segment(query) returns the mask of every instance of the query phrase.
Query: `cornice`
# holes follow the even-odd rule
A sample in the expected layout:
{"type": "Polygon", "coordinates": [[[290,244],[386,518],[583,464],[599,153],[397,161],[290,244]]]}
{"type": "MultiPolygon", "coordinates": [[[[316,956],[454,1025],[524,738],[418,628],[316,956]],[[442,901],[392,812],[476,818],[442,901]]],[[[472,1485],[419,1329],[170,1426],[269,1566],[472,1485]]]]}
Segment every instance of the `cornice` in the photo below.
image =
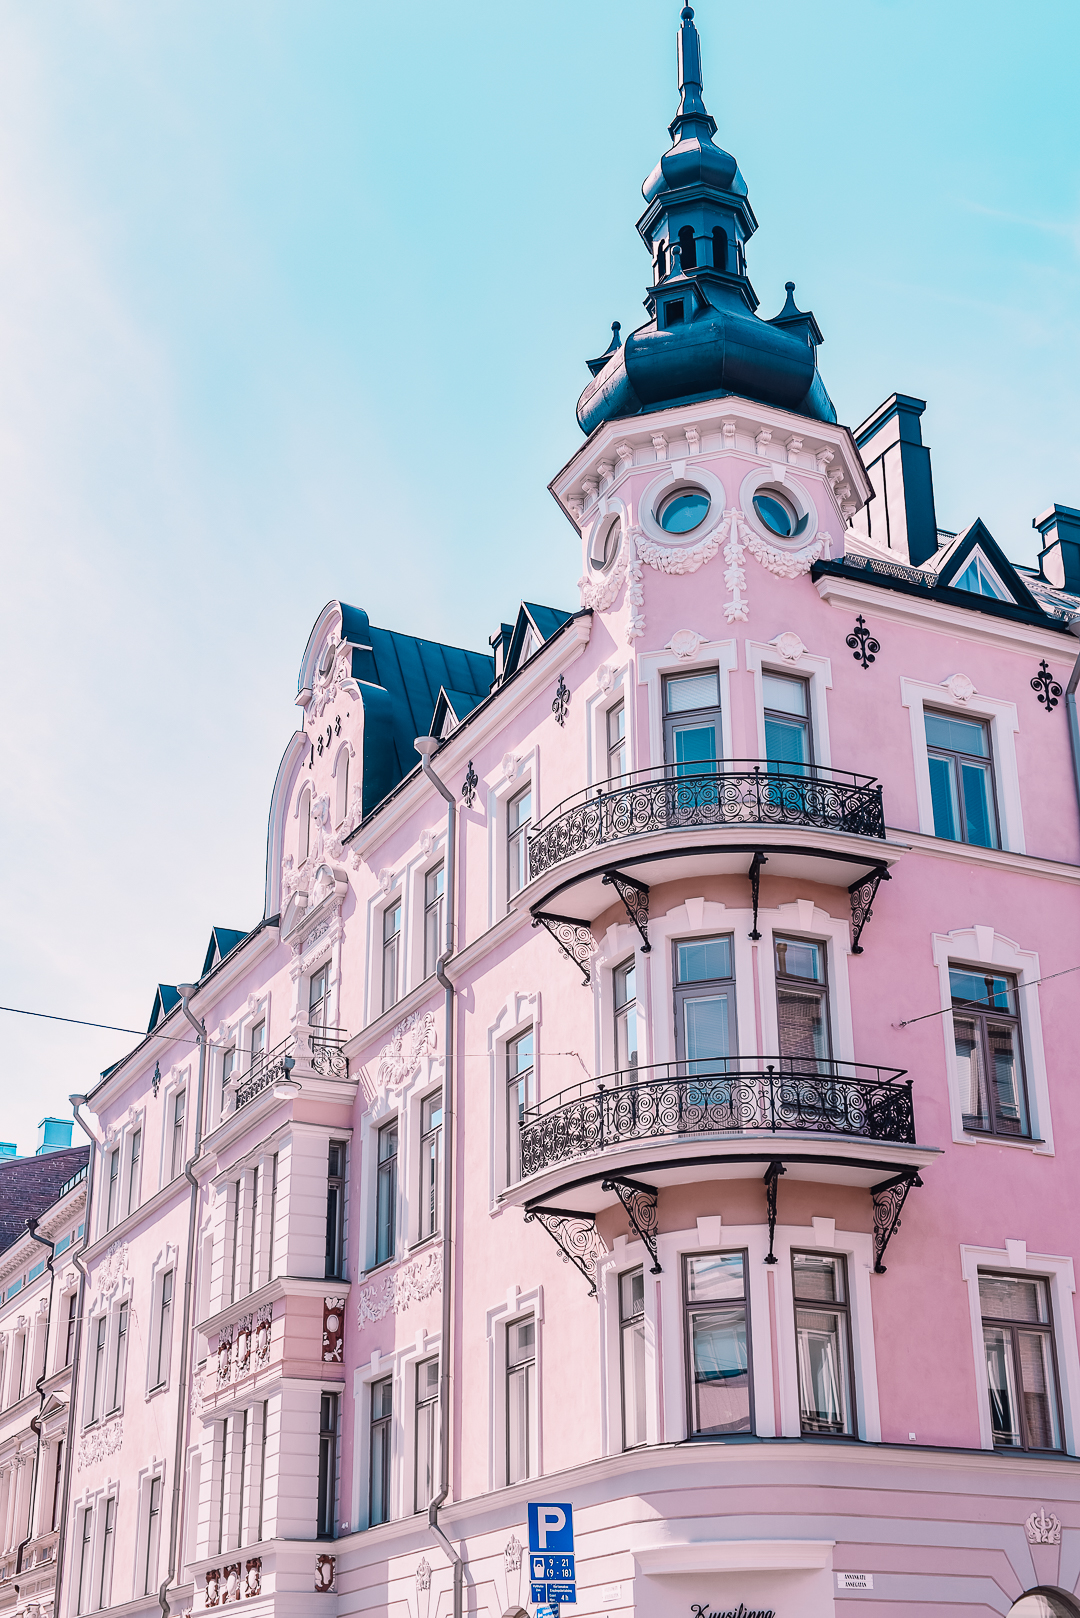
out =
{"type": "Polygon", "coordinates": [[[913,852],[923,853],[938,859],[953,860],[998,871],[1004,870],[1059,882],[1080,883],[1080,865],[1004,850],[983,848],[976,845],[952,841],[909,830],[889,828],[890,835],[903,836],[913,852]]]}
{"type": "Polygon", "coordinates": [[[190,1185],[185,1176],[180,1174],[105,1233],[80,1251],[81,1260],[87,1268],[94,1264],[109,1248],[135,1234],[144,1222],[152,1223],[154,1218],[182,1189],[185,1193],[190,1191],[190,1185]]]}
{"type": "MultiPolygon", "coordinates": [[[[87,1179],[84,1178],[67,1196],[63,1201],[53,1204],[39,1220],[37,1229],[51,1241],[73,1217],[77,1217],[80,1205],[85,1205],[87,1179]]],[[[35,1242],[24,1233],[4,1252],[0,1268],[0,1291],[4,1287],[9,1277],[15,1274],[33,1254],[47,1257],[40,1242],[35,1242]]],[[[63,1266],[70,1253],[70,1248],[54,1259],[54,1270],[63,1266]]]]}
{"type": "Polygon", "coordinates": [[[203,1336],[211,1336],[267,1304],[289,1297],[323,1297],[327,1295],[348,1297],[352,1282],[334,1278],[323,1279],[285,1276],[275,1279],[204,1320],[195,1323],[197,1329],[203,1336]]]}
{"type": "Polygon", "coordinates": [[[841,610],[863,612],[889,621],[914,625],[951,638],[959,636],[999,648],[1026,652],[1072,663],[1078,650],[1076,639],[1066,628],[1041,627],[1007,619],[992,617],[973,608],[969,611],[952,607],[934,599],[905,594],[881,584],[876,585],[845,577],[823,575],[813,582],[823,601],[841,610]]]}

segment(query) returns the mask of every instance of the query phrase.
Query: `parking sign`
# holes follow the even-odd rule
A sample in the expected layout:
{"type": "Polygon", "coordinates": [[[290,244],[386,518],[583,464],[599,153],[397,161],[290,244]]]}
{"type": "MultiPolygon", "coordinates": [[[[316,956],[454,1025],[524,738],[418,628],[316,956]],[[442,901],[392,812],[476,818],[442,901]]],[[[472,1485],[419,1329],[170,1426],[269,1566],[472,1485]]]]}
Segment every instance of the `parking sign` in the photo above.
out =
{"type": "Polygon", "coordinates": [[[528,1503],[529,1553],[573,1555],[574,1545],[572,1507],[569,1503],[528,1503]]]}

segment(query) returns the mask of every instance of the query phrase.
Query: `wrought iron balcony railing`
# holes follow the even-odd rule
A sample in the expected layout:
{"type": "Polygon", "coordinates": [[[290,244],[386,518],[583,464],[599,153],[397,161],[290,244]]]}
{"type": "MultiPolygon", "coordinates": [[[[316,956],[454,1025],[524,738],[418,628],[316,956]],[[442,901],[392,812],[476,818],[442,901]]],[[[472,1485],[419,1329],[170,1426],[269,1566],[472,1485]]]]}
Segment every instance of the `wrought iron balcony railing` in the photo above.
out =
{"type": "Polygon", "coordinates": [[[239,1110],[272,1085],[289,1077],[293,1066],[300,1064],[321,1075],[340,1078],[348,1077],[348,1060],[343,1048],[349,1037],[344,1029],[322,1027],[304,1029],[290,1035],[270,1050],[258,1053],[235,1088],[235,1110],[239,1110]]]}
{"type": "Polygon", "coordinates": [[[568,797],[539,822],[529,838],[529,872],[532,879],[576,855],[644,833],[673,829],[730,826],[805,826],[884,839],[885,828],[881,785],[872,777],[815,766],[780,765],[763,761],[717,760],[694,764],[692,773],[681,773],[688,767],[669,765],[631,773],[568,797]]]}
{"type": "Polygon", "coordinates": [[[592,1086],[582,1082],[525,1111],[520,1131],[520,1170],[524,1178],[562,1162],[637,1141],[683,1136],[742,1136],[783,1131],[839,1135],[873,1141],[915,1144],[911,1078],[901,1083],[904,1071],[836,1060],[810,1059],[802,1062],[774,1057],[734,1057],[711,1063],[666,1062],[606,1076],[592,1086]],[[708,1071],[693,1073],[690,1069],[708,1066],[708,1071]]]}

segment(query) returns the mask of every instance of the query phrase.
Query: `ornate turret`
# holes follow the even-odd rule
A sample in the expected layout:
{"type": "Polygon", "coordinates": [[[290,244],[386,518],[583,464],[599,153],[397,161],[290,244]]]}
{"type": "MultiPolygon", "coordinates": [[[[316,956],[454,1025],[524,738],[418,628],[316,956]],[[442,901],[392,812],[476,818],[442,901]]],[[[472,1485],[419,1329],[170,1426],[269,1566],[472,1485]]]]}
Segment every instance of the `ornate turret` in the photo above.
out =
{"type": "Polygon", "coordinates": [[[816,350],[823,338],[813,315],[796,309],[791,282],[783,311],[770,322],[757,317],[758,300],[746,273],[745,244],[758,227],[737,162],[712,141],[717,125],[704,105],[699,38],[691,6],[682,9],[678,45],[680,104],[669,130],[673,143],[642,187],[647,207],[636,225],[653,262],[653,282],[644,301],[650,321],[589,366],[595,376],[578,400],[577,416],[583,431],[590,432],[601,422],[665,408],[671,405],[736,394],[822,420],[835,421],[836,415],[817,370],[816,350]]]}

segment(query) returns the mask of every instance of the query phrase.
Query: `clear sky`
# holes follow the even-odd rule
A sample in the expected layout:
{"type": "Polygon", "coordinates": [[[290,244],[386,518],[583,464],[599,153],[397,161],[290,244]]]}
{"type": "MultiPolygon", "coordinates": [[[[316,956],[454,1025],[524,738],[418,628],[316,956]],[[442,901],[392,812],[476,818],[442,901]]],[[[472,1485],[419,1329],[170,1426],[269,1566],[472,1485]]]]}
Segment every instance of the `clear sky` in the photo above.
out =
{"type": "MultiPolygon", "coordinates": [[[[649,265],[633,226],[674,110],[678,0],[414,0],[64,0],[6,0],[0,11],[0,627],[6,742],[0,999],[2,1003],[145,1028],[156,983],[197,976],[212,923],[247,928],[261,917],[267,808],[278,760],[292,730],[298,664],[313,619],[332,596],[364,606],[375,623],[479,648],[522,598],[576,608],[577,545],[545,486],[580,441],[572,407],[614,319],[638,324],[649,265]]],[[[779,311],[789,277],[826,333],[819,363],[842,420],[854,425],[893,390],[925,397],[940,526],[957,529],[979,515],[1015,560],[1033,557],[1031,518],[1055,501],[1080,506],[1080,133],[1075,86],[1080,27],[1077,0],[836,0],[827,8],[782,0],[765,7],[701,0],[706,102],[742,168],[761,227],[747,255],[764,316],[779,311]]],[[[4,1088],[0,1135],[32,1150],[36,1125],[134,1041],[1,1014],[4,1088]]]]}

